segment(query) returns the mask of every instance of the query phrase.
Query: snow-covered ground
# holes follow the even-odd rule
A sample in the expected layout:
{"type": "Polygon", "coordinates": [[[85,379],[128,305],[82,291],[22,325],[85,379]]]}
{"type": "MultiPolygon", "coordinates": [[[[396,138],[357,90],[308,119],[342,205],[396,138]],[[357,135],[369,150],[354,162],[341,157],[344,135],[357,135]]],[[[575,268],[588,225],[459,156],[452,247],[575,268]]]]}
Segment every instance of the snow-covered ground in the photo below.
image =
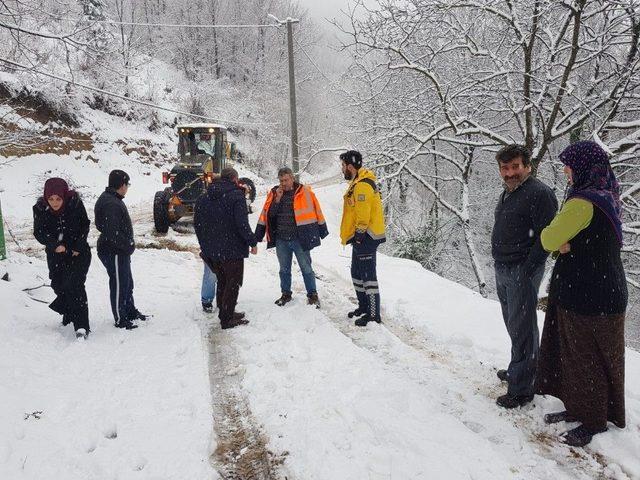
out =
{"type": "Polygon", "coordinates": [[[273,251],[262,251],[247,262],[239,309],[246,311],[250,325],[224,332],[198,307],[202,265],[191,251],[198,247],[188,225],[159,238],[152,233],[150,206],[154,191],[161,188],[159,168],[106,151],[98,162],[52,156],[27,157],[0,169],[3,212],[25,255],[9,237],[11,282],[0,282],[0,478],[15,479],[171,479],[218,479],[221,426],[226,420],[218,403],[232,399],[263,435],[274,458],[285,459],[274,478],[344,480],[383,479],[507,479],[640,478],[640,354],[627,350],[627,429],[612,427],[585,449],[568,449],[557,438],[567,425],[545,426],[541,415],[561,407],[556,399],[537,397],[533,405],[511,412],[500,410],[493,401],[504,390],[494,371],[507,365],[509,347],[498,304],[427,271],[414,262],[381,256],[378,263],[385,323],[358,330],[344,314],[354,306],[349,272],[350,250],[340,247],[337,235],[343,185],[325,184],[316,188],[332,233],[313,254],[323,309],[306,307],[301,277],[294,272],[294,302],[283,309],[272,304],[279,294],[277,261],[273,251]],[[76,342],[70,329],[59,326],[60,318],[39,301],[52,298],[49,288],[23,291],[46,283],[47,273],[41,249],[30,236],[31,208],[44,177],[56,174],[70,179],[86,197],[89,212],[112,167],[129,169],[133,177],[129,203],[141,248],[132,256],[138,308],[155,316],[134,332],[112,328],[106,273],[95,255],[87,283],[93,333],[85,343],[76,342]]]}
{"type": "Polygon", "coordinates": [[[51,300],[51,289],[34,290],[31,297],[21,290],[43,284],[47,277],[45,262],[38,258],[30,259],[12,252],[8,267],[13,281],[0,285],[0,303],[3,310],[0,334],[0,479],[55,479],[158,478],[208,478],[210,470],[208,459],[212,427],[206,351],[200,329],[189,317],[195,307],[191,298],[198,282],[193,273],[196,262],[191,254],[163,251],[162,268],[158,268],[158,253],[142,251],[136,254],[133,265],[136,276],[136,294],[140,310],[154,312],[154,317],[133,333],[114,328],[106,288],[107,275],[95,257],[87,284],[91,313],[92,334],[87,342],[77,342],[72,327],[61,327],[59,318],[44,304],[34,300],[51,300]]]}

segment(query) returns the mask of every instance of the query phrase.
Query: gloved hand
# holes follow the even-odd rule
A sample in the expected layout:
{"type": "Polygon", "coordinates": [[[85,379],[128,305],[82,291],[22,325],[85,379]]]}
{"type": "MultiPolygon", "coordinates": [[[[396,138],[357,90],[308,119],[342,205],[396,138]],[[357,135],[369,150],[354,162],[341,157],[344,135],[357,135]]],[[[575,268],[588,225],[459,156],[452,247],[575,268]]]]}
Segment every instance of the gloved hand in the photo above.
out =
{"type": "Polygon", "coordinates": [[[360,244],[364,241],[366,236],[366,232],[362,231],[356,231],[354,237],[354,243],[359,244],[360,244]]]}

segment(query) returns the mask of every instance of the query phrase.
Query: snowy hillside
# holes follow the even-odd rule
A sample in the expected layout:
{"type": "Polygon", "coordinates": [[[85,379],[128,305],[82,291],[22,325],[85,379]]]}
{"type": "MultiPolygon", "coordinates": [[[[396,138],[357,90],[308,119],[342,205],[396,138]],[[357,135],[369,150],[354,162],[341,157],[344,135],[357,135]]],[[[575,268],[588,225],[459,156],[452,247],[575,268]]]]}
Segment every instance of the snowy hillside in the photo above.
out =
{"type": "MultiPolygon", "coordinates": [[[[301,278],[294,274],[294,302],[281,309],[272,303],[279,294],[275,253],[263,249],[247,262],[239,309],[248,312],[249,326],[222,332],[215,317],[202,314],[198,300],[202,269],[192,228],[187,222],[162,237],[152,232],[151,198],[160,185],[160,169],[113,148],[103,151],[98,162],[71,156],[38,155],[19,159],[0,170],[3,211],[17,241],[9,240],[11,282],[0,282],[0,345],[0,478],[15,479],[162,479],[271,478],[345,480],[380,479],[513,479],[640,478],[640,354],[627,350],[627,428],[598,435],[587,449],[571,449],[558,442],[564,425],[549,427],[542,423],[542,415],[560,406],[555,399],[537,397],[533,405],[510,413],[498,409],[493,401],[504,390],[494,372],[507,364],[509,346],[498,304],[427,271],[414,262],[381,256],[379,264],[384,324],[357,330],[344,316],[354,302],[349,272],[350,250],[341,248],[337,235],[343,185],[326,182],[316,188],[332,233],[313,254],[323,309],[306,307],[301,278]],[[58,174],[68,179],[84,195],[90,212],[110,169],[118,166],[131,172],[131,194],[126,201],[133,215],[139,249],[132,257],[137,307],[155,316],[132,332],[112,328],[106,273],[94,254],[87,286],[93,335],[80,344],[43,302],[52,299],[43,252],[31,235],[31,206],[45,177],[58,174]]],[[[96,232],[92,229],[90,243],[95,246],[96,232]]]]}

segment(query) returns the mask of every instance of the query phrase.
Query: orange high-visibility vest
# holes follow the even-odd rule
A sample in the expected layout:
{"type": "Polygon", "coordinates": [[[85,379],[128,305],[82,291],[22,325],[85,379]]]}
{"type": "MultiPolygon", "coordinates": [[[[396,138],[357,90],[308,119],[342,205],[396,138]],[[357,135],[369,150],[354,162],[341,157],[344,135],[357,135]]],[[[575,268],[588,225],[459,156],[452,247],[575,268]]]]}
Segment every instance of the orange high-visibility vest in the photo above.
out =
{"type": "MultiPolygon", "coordinates": [[[[309,186],[298,184],[294,184],[294,196],[293,203],[294,215],[297,228],[298,238],[304,250],[310,250],[320,244],[320,239],[325,238],[328,234],[326,222],[317,198],[309,186]]],[[[274,247],[277,233],[272,231],[269,218],[269,211],[273,204],[278,186],[270,190],[260,215],[256,230],[256,236],[260,242],[266,235],[267,243],[267,248],[274,247]]]]}

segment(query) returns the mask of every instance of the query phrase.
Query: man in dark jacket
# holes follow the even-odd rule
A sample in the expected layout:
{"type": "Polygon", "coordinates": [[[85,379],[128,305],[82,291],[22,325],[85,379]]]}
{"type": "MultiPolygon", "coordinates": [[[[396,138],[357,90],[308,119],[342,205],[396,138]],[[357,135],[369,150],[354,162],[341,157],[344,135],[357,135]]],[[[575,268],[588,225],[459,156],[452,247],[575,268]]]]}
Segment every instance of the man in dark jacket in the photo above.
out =
{"type": "Polygon", "coordinates": [[[501,176],[504,182],[504,190],[501,194],[495,212],[495,221],[492,236],[492,253],[495,263],[496,284],[504,321],[511,340],[511,360],[507,370],[498,370],[498,378],[508,382],[508,392],[497,399],[497,405],[506,408],[513,408],[524,405],[533,399],[535,372],[539,347],[539,335],[537,321],[537,310],[538,290],[543,276],[547,254],[542,247],[540,240],[541,231],[551,222],[557,212],[558,204],[553,191],[539,180],[531,175],[530,153],[524,146],[510,145],[501,149],[496,156],[501,176]]]}
{"type": "Polygon", "coordinates": [[[276,305],[283,306],[292,300],[291,281],[292,258],[295,253],[302,274],[307,293],[307,304],[320,308],[310,250],[320,245],[320,241],[328,235],[328,229],[317,198],[309,186],[295,182],[293,171],[286,166],[278,171],[279,185],[272,188],[268,194],[256,228],[256,237],[259,242],[267,235],[267,248],[276,247],[276,252],[280,267],[280,277],[281,297],[274,301],[276,305]]]}
{"type": "Polygon", "coordinates": [[[129,330],[137,328],[133,320],[146,320],[146,316],[142,314],[136,309],[133,297],[134,284],[131,271],[131,256],[135,249],[132,224],[127,208],[123,201],[128,191],[130,176],[122,170],[113,170],[109,176],[108,186],[98,199],[95,206],[95,220],[96,226],[100,233],[97,244],[98,257],[106,268],[109,276],[110,298],[116,327],[129,330]]]}
{"type": "Polygon", "coordinates": [[[257,253],[257,241],[249,225],[247,208],[244,190],[238,184],[238,173],[232,168],[225,168],[221,173],[221,177],[213,182],[205,194],[200,197],[196,203],[194,215],[194,224],[203,259],[216,275],[218,281],[216,299],[222,328],[227,329],[248,323],[243,312],[235,312],[239,291],[243,281],[244,259],[248,257],[249,249],[253,255],[257,253]]]}

